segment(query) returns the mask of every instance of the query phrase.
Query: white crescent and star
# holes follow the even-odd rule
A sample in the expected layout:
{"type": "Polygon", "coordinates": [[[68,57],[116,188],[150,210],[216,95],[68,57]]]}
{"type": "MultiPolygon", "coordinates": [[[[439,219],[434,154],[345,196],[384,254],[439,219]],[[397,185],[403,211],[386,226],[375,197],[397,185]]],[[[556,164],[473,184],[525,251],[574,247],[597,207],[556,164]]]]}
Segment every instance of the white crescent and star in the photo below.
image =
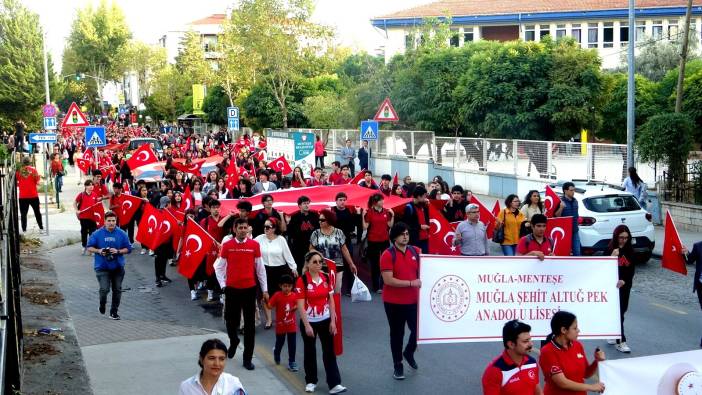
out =
{"type": "Polygon", "coordinates": [[[167,230],[163,233],[166,234],[170,233],[171,229],[171,225],[169,220],[164,220],[162,223],[163,226],[164,224],[167,228],[167,230]]]}
{"type": "Polygon", "coordinates": [[[153,233],[153,229],[154,229],[158,223],[156,218],[154,215],[150,215],[147,219],[147,225],[149,225],[151,224],[151,220],[153,219],[153,224],[154,222],[153,228],[150,226],[149,227],[149,233],[153,233]]]}
{"type": "Polygon", "coordinates": [[[149,151],[141,151],[136,157],[137,160],[142,161],[146,161],[149,159],[150,155],[148,152],[149,151]],[[140,158],[142,154],[144,155],[144,159],[140,159],[140,158]]]}
{"type": "Polygon", "coordinates": [[[551,209],[553,206],[553,198],[550,196],[546,196],[544,200],[544,206],[546,209],[547,210],[551,210],[551,209]]]}
{"type": "Polygon", "coordinates": [[[559,227],[555,227],[551,230],[550,235],[554,242],[553,251],[555,251],[559,241],[564,239],[565,237],[565,232],[563,228],[559,227]],[[556,234],[560,234],[561,236],[557,238],[557,237],[553,236],[556,234]]]}
{"type": "Polygon", "coordinates": [[[451,236],[455,237],[455,232],[447,232],[444,237],[443,240],[444,243],[448,246],[452,246],[452,242],[450,245],[449,242],[447,240],[448,237],[451,236]]]}
{"type": "Polygon", "coordinates": [[[437,229],[436,231],[431,234],[435,235],[433,234],[437,234],[441,231],[442,227],[441,224],[437,219],[434,218],[430,219],[430,224],[432,224],[432,223],[436,225],[437,229]]]}
{"type": "Polygon", "coordinates": [[[129,200],[125,200],[122,204],[122,209],[123,215],[125,215],[128,209],[132,207],[133,203],[129,200]]]}
{"type": "MultiPolygon", "coordinates": [[[[186,239],[185,242],[186,248],[188,245],[188,241],[191,240],[195,240],[198,246],[196,249],[192,250],[192,252],[198,252],[202,247],[202,241],[200,237],[198,235],[192,234],[193,235],[189,235],[186,239]]],[[[190,250],[190,248],[187,249],[190,250]]]]}

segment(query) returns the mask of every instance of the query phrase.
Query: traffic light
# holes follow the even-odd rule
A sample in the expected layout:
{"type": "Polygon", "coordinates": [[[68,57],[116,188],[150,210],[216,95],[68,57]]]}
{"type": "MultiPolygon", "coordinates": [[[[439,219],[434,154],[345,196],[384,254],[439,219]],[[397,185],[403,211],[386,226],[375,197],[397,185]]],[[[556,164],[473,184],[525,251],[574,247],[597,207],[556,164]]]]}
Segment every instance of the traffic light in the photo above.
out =
{"type": "Polygon", "coordinates": [[[76,82],[80,82],[83,79],[84,75],[83,73],[79,73],[75,74],[75,80],[76,82]]]}

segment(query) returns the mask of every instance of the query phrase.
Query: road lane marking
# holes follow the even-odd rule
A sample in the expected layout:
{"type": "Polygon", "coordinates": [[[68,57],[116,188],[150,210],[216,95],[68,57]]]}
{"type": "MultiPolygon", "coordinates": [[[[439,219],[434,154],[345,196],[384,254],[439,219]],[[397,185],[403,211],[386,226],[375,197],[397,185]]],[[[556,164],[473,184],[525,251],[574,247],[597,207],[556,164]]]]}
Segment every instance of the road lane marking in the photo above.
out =
{"type": "MultiPolygon", "coordinates": [[[[305,385],[304,378],[299,374],[304,370],[300,367],[300,372],[292,372],[288,370],[286,364],[285,366],[281,360],[281,365],[276,365],[273,356],[272,350],[263,344],[261,347],[256,347],[255,352],[258,358],[266,362],[267,367],[272,374],[282,376],[281,378],[291,384],[297,389],[304,389],[305,385]]],[[[287,345],[280,352],[287,350],[287,345]]],[[[259,346],[258,342],[256,345],[259,346]]],[[[297,354],[296,359],[297,361],[297,354]]]]}
{"type": "Polygon", "coordinates": [[[674,313],[681,315],[685,315],[689,314],[687,312],[675,309],[668,306],[653,302],[651,303],[649,303],[653,306],[658,307],[662,309],[667,310],[674,313]]]}

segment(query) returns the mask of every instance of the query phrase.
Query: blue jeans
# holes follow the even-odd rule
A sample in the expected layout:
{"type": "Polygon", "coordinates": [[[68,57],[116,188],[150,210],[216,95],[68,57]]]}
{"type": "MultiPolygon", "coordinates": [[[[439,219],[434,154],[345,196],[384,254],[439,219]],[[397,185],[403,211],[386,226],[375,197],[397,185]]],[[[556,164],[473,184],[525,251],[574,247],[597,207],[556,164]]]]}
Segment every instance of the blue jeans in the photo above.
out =
{"type": "Polygon", "coordinates": [[[516,244],[514,245],[501,245],[501,249],[504,256],[515,256],[516,254],[516,250],[517,246],[516,244]]]}
{"type": "Polygon", "coordinates": [[[580,256],[581,254],[581,247],[579,235],[579,232],[574,232],[572,238],[572,255],[575,256],[580,256]]]}
{"type": "Polygon", "coordinates": [[[107,294],[112,290],[112,297],[110,310],[110,314],[117,314],[121,299],[121,289],[122,283],[125,273],[124,268],[120,268],[113,270],[96,270],[96,276],[99,283],[99,291],[100,305],[102,306],[106,304],[107,298],[107,294]]]}

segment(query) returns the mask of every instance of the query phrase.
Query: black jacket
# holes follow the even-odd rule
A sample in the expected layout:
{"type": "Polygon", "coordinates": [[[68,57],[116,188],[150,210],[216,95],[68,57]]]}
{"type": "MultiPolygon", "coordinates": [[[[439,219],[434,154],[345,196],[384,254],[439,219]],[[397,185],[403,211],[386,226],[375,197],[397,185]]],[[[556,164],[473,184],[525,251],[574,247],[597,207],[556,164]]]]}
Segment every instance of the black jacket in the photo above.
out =
{"type": "MultiPolygon", "coordinates": [[[[419,239],[419,234],[420,226],[417,207],[413,202],[409,202],[405,207],[402,220],[409,227],[410,239],[410,244],[415,246],[419,239]]],[[[428,225],[430,224],[428,203],[426,206],[422,207],[424,216],[425,224],[428,225]]]]}
{"type": "Polygon", "coordinates": [[[695,273],[693,279],[693,292],[702,292],[702,283],[700,283],[700,278],[702,274],[702,242],[698,242],[694,244],[692,251],[690,251],[687,257],[687,263],[694,264],[696,265],[695,273]]]}

